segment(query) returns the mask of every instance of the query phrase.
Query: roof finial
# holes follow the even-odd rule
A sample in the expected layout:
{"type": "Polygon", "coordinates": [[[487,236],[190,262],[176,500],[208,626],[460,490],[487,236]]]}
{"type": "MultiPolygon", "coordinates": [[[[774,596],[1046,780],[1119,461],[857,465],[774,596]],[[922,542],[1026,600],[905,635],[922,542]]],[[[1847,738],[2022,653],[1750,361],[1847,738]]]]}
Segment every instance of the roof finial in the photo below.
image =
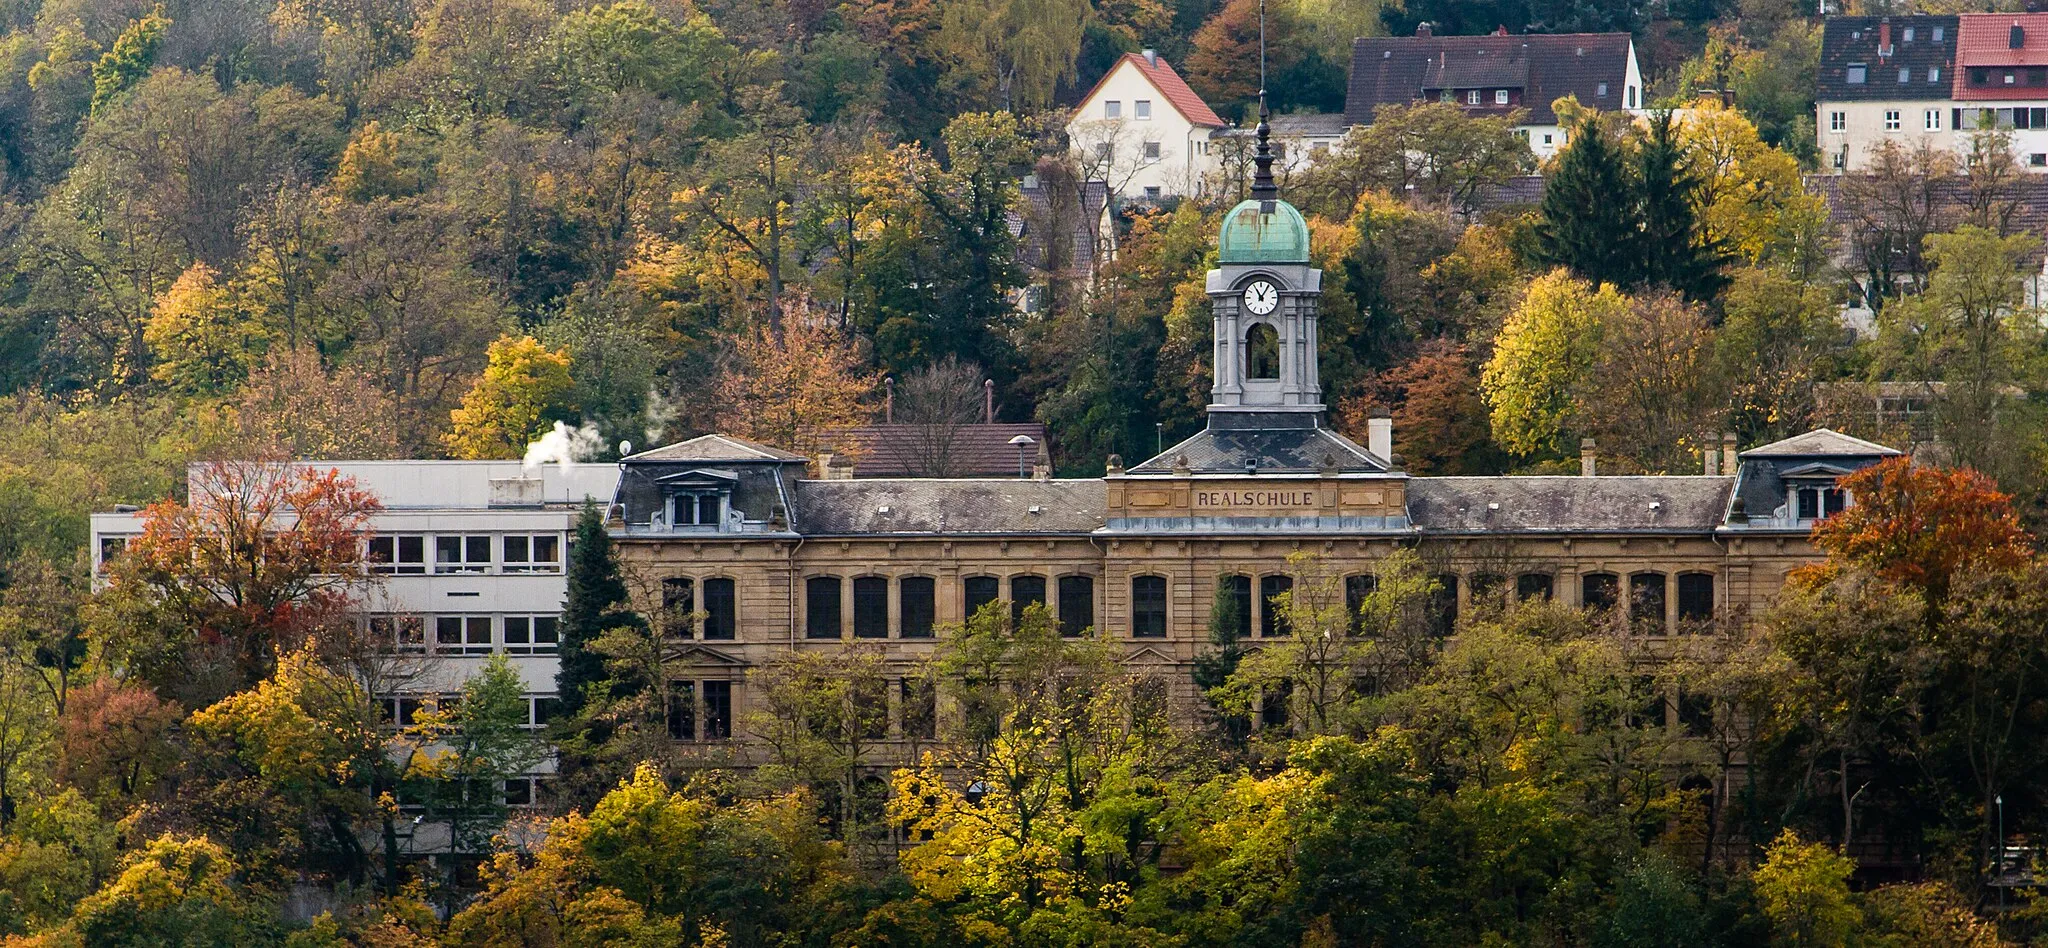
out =
{"type": "Polygon", "coordinates": [[[1271,170],[1274,159],[1270,147],[1269,109],[1267,103],[1266,21],[1265,0],[1260,0],[1259,9],[1260,62],[1259,121],[1257,128],[1257,150],[1255,154],[1255,171],[1251,193],[1254,199],[1259,201],[1261,214],[1274,214],[1278,191],[1271,170]]]}

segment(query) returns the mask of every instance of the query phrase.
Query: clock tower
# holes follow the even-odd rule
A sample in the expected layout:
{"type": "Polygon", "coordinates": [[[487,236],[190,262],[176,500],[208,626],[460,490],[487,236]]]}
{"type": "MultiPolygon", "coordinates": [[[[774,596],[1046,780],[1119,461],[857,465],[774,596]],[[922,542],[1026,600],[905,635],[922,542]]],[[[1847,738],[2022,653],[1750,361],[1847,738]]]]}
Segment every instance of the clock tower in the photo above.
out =
{"type": "Polygon", "coordinates": [[[1219,267],[1207,274],[1206,290],[1212,304],[1214,336],[1212,401],[1209,410],[1209,427],[1231,429],[1316,428],[1326,408],[1322,402],[1317,359],[1317,302],[1322,271],[1309,266],[1309,230],[1301,213],[1280,198],[1272,175],[1269,125],[1262,114],[1257,130],[1256,170],[1250,197],[1225,214],[1219,245],[1219,267]]]}

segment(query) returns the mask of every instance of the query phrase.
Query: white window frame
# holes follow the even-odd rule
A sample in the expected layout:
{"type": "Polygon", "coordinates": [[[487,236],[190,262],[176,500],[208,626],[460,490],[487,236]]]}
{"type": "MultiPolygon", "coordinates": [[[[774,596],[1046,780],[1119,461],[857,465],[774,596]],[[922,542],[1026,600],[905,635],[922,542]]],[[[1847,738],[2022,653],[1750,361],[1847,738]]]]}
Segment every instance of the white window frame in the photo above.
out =
{"type": "Polygon", "coordinates": [[[1941,109],[1929,109],[1924,111],[1924,131],[1941,131],[1941,109]]]}
{"type": "Polygon", "coordinates": [[[1468,105],[1479,105],[1481,101],[1481,94],[1480,90],[1474,89],[1467,92],[1466,101],[1468,105]]]}
{"type": "Polygon", "coordinates": [[[696,491],[677,491],[669,496],[670,525],[672,529],[697,528],[710,528],[715,531],[723,531],[729,507],[729,498],[722,492],[700,490],[696,491]],[[700,522],[701,510],[701,499],[705,497],[714,497],[718,500],[717,521],[709,524],[700,522]],[[678,515],[683,507],[677,502],[684,498],[689,498],[689,511],[690,519],[686,521],[678,515]]]}
{"type": "Polygon", "coordinates": [[[1509,104],[1509,91],[1506,89],[1496,89],[1494,96],[1494,104],[1499,105],[1505,105],[1509,104]]]}
{"type": "Polygon", "coordinates": [[[1105,100],[1103,104],[1104,116],[1105,120],[1117,120],[1122,118],[1121,100],[1105,100]]]}
{"type": "Polygon", "coordinates": [[[433,570],[434,574],[485,574],[491,571],[493,553],[497,545],[492,534],[436,534],[433,538],[434,557],[433,570]],[[443,559],[443,549],[445,541],[454,541],[458,559],[443,559]],[[473,559],[480,542],[483,555],[483,560],[473,559]]]}
{"type": "Polygon", "coordinates": [[[485,614],[456,613],[434,615],[433,650],[437,655],[487,655],[493,652],[496,646],[495,623],[492,616],[485,614]],[[455,623],[454,627],[457,632],[457,640],[452,643],[444,643],[442,635],[444,623],[455,623]],[[480,632],[482,639],[476,638],[480,632]]]}
{"type": "Polygon", "coordinates": [[[382,613],[366,616],[364,622],[366,635],[377,650],[389,653],[406,654],[423,654],[427,649],[427,637],[426,618],[422,615],[406,613],[382,613]]]}
{"type": "Polygon", "coordinates": [[[1831,111],[1829,114],[1829,130],[1832,132],[1841,132],[1846,131],[1846,111],[1831,111]]]}
{"type": "Polygon", "coordinates": [[[1884,114],[1884,129],[1888,131],[1895,131],[1902,129],[1902,114],[1900,110],[1886,110],[1884,114]]]}
{"type": "Polygon", "coordinates": [[[500,539],[502,571],[506,573],[559,573],[562,569],[562,546],[560,533],[518,533],[503,535],[500,539]],[[538,557],[543,547],[551,549],[551,556],[544,559],[538,557]],[[515,559],[515,547],[523,548],[515,559]]]}
{"type": "Polygon", "coordinates": [[[1133,119],[1140,121],[1149,121],[1152,117],[1152,100],[1133,100],[1133,119]]]}
{"type": "Polygon", "coordinates": [[[542,613],[506,615],[500,618],[502,650],[509,655],[556,655],[559,650],[559,615],[542,613]],[[540,640],[544,628],[546,640],[540,640]],[[516,628],[518,641],[514,640],[516,628]]]}

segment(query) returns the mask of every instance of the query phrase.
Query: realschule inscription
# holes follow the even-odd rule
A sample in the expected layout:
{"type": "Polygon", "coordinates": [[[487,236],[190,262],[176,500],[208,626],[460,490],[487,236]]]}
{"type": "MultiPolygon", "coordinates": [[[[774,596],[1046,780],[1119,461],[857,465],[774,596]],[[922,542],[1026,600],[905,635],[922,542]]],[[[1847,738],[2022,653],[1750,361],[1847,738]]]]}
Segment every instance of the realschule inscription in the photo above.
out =
{"type": "Polygon", "coordinates": [[[1194,492],[1195,507],[1315,507],[1318,503],[1318,492],[1310,489],[1294,490],[1211,490],[1194,492]]]}

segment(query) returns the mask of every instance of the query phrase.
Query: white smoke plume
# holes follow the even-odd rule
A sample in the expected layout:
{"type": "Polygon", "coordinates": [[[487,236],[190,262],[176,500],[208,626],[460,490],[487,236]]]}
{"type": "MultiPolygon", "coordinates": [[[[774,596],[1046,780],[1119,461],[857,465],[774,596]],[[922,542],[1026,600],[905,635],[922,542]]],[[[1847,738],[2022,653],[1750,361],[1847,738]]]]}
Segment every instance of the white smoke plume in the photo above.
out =
{"type": "Polygon", "coordinates": [[[645,413],[645,428],[648,439],[647,447],[651,448],[661,446],[667,429],[681,413],[681,406],[678,400],[669,399],[659,388],[650,386],[648,390],[645,413]]]}
{"type": "Polygon", "coordinates": [[[522,465],[528,472],[548,463],[558,463],[566,473],[575,464],[596,457],[602,448],[601,436],[595,425],[587,424],[572,429],[561,421],[555,421],[551,431],[527,446],[522,465]]]}

